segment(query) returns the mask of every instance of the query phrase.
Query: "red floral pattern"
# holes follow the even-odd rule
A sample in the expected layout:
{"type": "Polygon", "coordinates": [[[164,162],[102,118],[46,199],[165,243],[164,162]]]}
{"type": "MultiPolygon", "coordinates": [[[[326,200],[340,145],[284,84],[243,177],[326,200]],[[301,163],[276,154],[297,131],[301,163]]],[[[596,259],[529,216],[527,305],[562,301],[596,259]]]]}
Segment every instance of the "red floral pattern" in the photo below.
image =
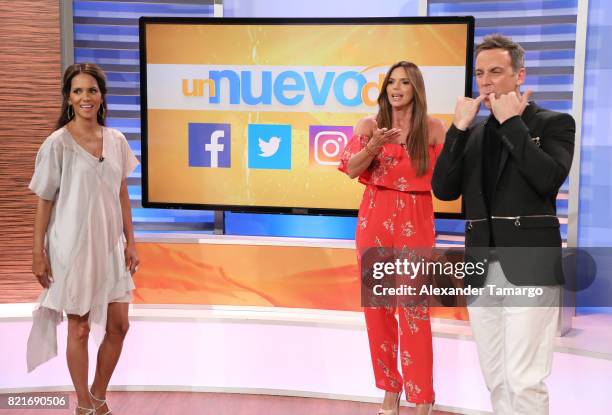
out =
{"type": "MultiPolygon", "coordinates": [[[[361,254],[370,248],[377,247],[383,256],[388,248],[393,248],[411,257],[414,248],[434,247],[434,221],[431,191],[431,178],[434,164],[441,150],[441,145],[429,146],[429,167],[427,173],[418,177],[407,152],[398,144],[385,144],[368,169],[359,176],[359,181],[366,186],[359,211],[356,238],[358,260],[361,264],[361,254]]],[[[413,403],[431,403],[434,398],[432,369],[433,365],[432,339],[428,307],[424,303],[413,306],[396,309],[390,306],[364,308],[375,378],[377,387],[394,392],[405,390],[407,400],[413,403]],[[397,368],[399,358],[401,373],[397,368]],[[398,311],[399,323],[395,315],[398,311]]],[[[368,136],[354,136],[346,146],[338,169],[346,173],[349,159],[361,151],[368,141],[368,136]]]]}

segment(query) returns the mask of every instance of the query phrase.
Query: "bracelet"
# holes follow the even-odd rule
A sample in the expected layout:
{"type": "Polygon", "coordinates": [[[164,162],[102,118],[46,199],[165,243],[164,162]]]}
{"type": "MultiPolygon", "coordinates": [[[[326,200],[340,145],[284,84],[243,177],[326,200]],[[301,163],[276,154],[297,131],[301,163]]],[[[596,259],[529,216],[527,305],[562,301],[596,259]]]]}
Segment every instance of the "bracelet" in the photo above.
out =
{"type": "Polygon", "coordinates": [[[370,156],[375,157],[378,155],[378,152],[377,152],[373,150],[366,144],[364,147],[364,149],[370,156]]]}

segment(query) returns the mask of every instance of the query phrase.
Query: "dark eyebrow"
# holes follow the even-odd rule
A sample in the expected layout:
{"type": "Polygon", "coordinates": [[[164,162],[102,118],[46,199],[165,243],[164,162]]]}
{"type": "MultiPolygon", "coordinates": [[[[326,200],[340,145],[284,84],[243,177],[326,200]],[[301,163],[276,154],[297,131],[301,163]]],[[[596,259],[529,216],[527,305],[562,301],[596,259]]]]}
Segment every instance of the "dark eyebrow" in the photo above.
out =
{"type": "MultiPolygon", "coordinates": [[[[503,70],[503,68],[499,66],[498,66],[488,69],[489,72],[497,70],[503,70]]],[[[475,71],[475,73],[481,72],[485,72],[488,70],[480,68],[476,68],[475,71]]]]}

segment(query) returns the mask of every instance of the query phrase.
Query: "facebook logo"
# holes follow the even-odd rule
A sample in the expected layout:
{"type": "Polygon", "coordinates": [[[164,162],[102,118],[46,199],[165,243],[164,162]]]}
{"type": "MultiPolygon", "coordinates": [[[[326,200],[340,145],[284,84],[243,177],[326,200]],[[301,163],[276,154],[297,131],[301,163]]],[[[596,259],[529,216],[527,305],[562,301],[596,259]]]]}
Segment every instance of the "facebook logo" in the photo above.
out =
{"type": "Polygon", "coordinates": [[[189,167],[231,168],[231,151],[230,124],[202,123],[188,123],[189,167]]]}
{"type": "Polygon", "coordinates": [[[248,167],[256,169],[291,169],[291,125],[257,124],[248,124],[248,167]]]}

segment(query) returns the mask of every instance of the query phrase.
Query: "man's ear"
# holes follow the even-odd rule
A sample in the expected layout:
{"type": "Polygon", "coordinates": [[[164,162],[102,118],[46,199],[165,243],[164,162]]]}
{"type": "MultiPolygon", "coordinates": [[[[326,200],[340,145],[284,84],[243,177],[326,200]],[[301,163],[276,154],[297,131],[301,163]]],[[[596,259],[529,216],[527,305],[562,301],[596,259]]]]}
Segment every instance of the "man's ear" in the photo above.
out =
{"type": "Polygon", "coordinates": [[[524,83],[526,75],[526,69],[523,67],[522,69],[521,67],[517,73],[517,87],[522,85],[524,83]]]}

